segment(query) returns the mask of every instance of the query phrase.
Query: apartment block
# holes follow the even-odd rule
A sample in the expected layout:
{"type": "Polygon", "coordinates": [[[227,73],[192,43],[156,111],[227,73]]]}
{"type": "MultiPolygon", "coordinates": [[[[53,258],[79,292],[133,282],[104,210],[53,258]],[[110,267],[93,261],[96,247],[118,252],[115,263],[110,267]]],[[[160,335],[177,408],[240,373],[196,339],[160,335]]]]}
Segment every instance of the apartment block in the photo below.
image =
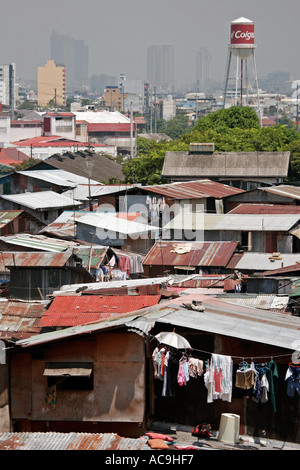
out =
{"type": "Polygon", "coordinates": [[[38,67],[38,105],[43,107],[50,105],[54,107],[66,105],[66,74],[65,67],[56,65],[53,60],[48,60],[45,66],[38,67]]]}

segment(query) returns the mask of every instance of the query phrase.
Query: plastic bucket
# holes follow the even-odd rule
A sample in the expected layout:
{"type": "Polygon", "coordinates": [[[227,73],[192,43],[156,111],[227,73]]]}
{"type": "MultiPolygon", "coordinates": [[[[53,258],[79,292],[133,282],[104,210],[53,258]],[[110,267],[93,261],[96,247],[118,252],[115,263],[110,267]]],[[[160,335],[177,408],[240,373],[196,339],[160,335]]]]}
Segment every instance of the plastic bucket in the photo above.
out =
{"type": "Polygon", "coordinates": [[[235,414],[223,413],[221,416],[218,436],[218,440],[227,443],[235,444],[239,440],[240,422],[240,416],[235,414]]]}

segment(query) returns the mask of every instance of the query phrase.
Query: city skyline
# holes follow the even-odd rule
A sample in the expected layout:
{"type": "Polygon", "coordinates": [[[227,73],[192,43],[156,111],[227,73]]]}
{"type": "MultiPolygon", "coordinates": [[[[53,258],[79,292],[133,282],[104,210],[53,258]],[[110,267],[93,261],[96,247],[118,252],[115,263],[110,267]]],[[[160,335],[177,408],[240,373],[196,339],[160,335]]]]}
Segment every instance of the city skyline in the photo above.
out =
{"type": "Polygon", "coordinates": [[[248,2],[241,0],[229,0],[225,3],[220,0],[213,0],[207,4],[200,0],[168,0],[147,2],[143,0],[111,1],[108,5],[101,0],[88,0],[84,3],[68,0],[53,0],[51,4],[34,0],[29,0],[25,3],[20,0],[13,0],[2,7],[3,17],[2,38],[8,38],[0,43],[0,64],[15,63],[17,79],[36,80],[38,67],[43,65],[51,58],[50,45],[51,34],[54,29],[61,33],[86,44],[89,49],[89,76],[104,74],[117,77],[122,73],[128,77],[143,80],[147,80],[147,50],[150,45],[171,45],[174,50],[174,84],[195,83],[195,57],[200,48],[207,48],[211,56],[211,78],[223,84],[224,79],[229,39],[230,22],[242,16],[251,19],[255,25],[256,58],[259,77],[278,71],[290,72],[295,80],[300,78],[300,65],[292,45],[297,44],[297,13],[299,9],[297,0],[259,2],[255,0],[248,2]]]}

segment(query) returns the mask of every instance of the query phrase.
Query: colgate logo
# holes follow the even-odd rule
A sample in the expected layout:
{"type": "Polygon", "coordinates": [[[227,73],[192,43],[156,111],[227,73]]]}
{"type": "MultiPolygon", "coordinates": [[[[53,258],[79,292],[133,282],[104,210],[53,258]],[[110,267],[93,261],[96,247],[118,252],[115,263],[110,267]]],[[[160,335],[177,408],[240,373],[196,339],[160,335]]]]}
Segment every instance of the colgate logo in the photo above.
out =
{"type": "Polygon", "coordinates": [[[248,41],[251,39],[254,39],[254,33],[249,31],[243,32],[240,30],[236,31],[231,33],[231,39],[244,39],[248,41]]]}

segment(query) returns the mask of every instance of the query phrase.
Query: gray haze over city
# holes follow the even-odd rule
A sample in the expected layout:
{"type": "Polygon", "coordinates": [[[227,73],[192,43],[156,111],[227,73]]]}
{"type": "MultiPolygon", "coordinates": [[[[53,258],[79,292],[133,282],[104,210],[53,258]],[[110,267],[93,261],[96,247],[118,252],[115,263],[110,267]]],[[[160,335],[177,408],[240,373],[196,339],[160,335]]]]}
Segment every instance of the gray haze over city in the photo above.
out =
{"type": "Polygon", "coordinates": [[[211,75],[217,81],[224,82],[229,36],[230,22],[240,17],[245,17],[253,21],[255,25],[256,58],[258,78],[277,71],[290,72],[293,80],[300,79],[299,42],[299,28],[298,21],[300,10],[299,0],[209,0],[105,0],[53,0],[49,1],[39,0],[1,0],[2,10],[0,53],[0,64],[15,62],[17,79],[25,79],[36,80],[38,66],[43,66],[50,57],[50,41],[51,33],[54,29],[60,33],[85,42],[89,49],[89,76],[96,74],[106,74],[118,77],[122,72],[131,79],[145,80],[147,72],[147,49],[149,45],[172,45],[174,49],[174,77],[175,85],[187,82],[195,83],[195,56],[200,47],[208,48],[211,55],[211,75]]]}

